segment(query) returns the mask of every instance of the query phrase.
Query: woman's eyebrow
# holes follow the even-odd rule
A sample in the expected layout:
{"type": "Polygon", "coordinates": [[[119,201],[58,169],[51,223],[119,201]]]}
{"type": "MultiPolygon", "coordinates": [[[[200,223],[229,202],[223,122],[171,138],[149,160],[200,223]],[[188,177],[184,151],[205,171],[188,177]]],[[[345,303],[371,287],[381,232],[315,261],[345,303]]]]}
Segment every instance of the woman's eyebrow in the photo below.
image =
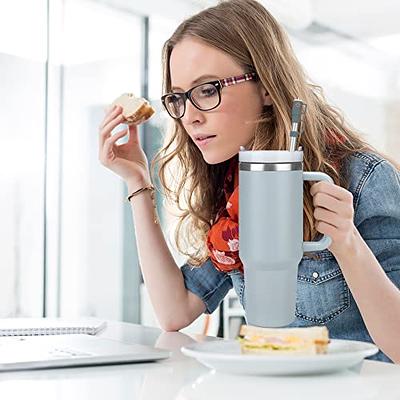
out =
{"type": "MultiPolygon", "coordinates": [[[[201,82],[202,81],[208,79],[219,79],[216,75],[206,74],[197,78],[191,82],[191,86],[201,82]]],[[[179,87],[174,86],[170,89],[175,90],[183,90],[183,89],[179,87]]]]}

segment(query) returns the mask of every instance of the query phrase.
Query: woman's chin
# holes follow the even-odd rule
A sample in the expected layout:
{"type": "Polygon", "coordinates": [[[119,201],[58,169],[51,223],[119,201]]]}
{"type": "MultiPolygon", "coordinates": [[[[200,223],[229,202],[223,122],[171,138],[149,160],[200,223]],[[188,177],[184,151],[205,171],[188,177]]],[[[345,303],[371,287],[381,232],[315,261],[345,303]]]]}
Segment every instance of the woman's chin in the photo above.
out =
{"type": "Polygon", "coordinates": [[[228,153],[223,154],[219,153],[220,154],[214,154],[205,152],[201,152],[204,160],[207,164],[213,165],[225,162],[235,156],[238,152],[231,154],[232,153],[226,154],[228,153]]]}
{"type": "Polygon", "coordinates": [[[203,158],[206,163],[212,165],[218,164],[223,162],[230,158],[227,158],[225,157],[211,156],[203,154],[203,158]]]}

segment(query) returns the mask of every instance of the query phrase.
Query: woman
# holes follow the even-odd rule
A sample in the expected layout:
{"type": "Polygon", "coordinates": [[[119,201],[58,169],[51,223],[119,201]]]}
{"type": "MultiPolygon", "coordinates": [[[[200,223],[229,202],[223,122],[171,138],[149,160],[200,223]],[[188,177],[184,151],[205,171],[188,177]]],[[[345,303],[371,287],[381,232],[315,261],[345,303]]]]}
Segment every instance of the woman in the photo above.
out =
{"type": "Polygon", "coordinates": [[[182,210],[176,234],[177,248],[188,257],[188,263],[179,269],[171,255],[160,227],[154,220],[150,175],[146,157],[140,146],[136,126],[111,136],[111,131],[123,121],[120,108],[114,108],[107,113],[100,128],[100,161],[124,179],[129,190],[141,268],[152,303],[162,328],[168,331],[177,330],[187,326],[202,313],[212,313],[233,285],[243,305],[244,293],[243,267],[238,254],[238,186],[237,157],[240,146],[255,150],[283,150],[288,148],[288,133],[290,129],[290,111],[293,99],[299,98],[307,103],[304,132],[299,143],[304,149],[304,170],[322,171],[330,175],[336,184],[321,182],[306,187],[304,198],[304,240],[313,240],[318,234],[328,234],[332,239],[332,246],[314,256],[304,256],[299,266],[296,321],[290,326],[327,325],[331,337],[375,342],[382,349],[373,359],[400,362],[400,346],[397,340],[400,324],[400,180],[398,170],[369,146],[344,122],[340,114],[326,102],[319,87],[310,84],[294,54],[283,30],[266,10],[255,0],[230,0],[205,10],[183,22],[165,44],[163,51],[164,85],[163,103],[173,120],[172,132],[155,160],[166,196],[182,210]],[[129,133],[127,144],[117,145],[115,141],[129,133]],[[173,185],[166,182],[171,165],[174,173],[173,185]]]}

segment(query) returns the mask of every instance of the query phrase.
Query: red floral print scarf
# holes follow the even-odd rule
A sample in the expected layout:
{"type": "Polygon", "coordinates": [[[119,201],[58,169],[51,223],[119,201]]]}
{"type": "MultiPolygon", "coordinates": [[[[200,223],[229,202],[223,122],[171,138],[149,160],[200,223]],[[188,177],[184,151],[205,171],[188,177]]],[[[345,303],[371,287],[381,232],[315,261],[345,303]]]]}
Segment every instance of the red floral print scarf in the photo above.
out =
{"type": "Polygon", "coordinates": [[[239,201],[238,170],[238,157],[233,157],[230,164],[225,178],[224,189],[226,204],[217,215],[215,224],[211,227],[207,237],[207,246],[209,251],[209,255],[215,267],[220,271],[227,272],[237,269],[243,273],[243,265],[239,257],[239,227],[238,223],[239,201]]]}

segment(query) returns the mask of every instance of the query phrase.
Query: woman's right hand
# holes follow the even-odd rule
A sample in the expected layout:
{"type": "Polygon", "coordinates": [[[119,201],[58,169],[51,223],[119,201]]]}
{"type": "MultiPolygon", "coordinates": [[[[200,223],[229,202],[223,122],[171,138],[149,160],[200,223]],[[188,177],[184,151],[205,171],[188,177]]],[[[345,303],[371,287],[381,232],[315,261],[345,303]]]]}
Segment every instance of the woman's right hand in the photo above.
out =
{"type": "Polygon", "coordinates": [[[137,125],[129,125],[128,128],[112,135],[111,133],[117,126],[125,121],[125,119],[122,114],[122,107],[115,106],[108,110],[99,128],[99,159],[102,164],[117,174],[127,183],[129,190],[136,190],[150,182],[150,177],[147,158],[140,144],[137,125]],[[129,138],[127,142],[123,144],[115,144],[119,139],[127,135],[129,133],[129,138]]]}

